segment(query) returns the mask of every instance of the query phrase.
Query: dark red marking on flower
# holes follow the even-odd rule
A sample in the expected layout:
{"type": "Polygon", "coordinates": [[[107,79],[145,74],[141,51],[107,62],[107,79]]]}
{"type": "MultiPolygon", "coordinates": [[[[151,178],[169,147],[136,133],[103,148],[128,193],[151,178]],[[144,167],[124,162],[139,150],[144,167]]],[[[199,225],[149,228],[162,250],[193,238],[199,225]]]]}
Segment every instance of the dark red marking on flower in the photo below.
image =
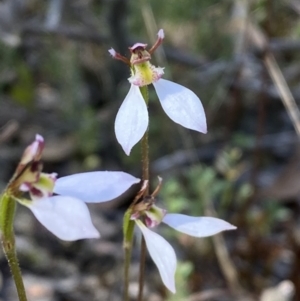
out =
{"type": "Polygon", "coordinates": [[[34,187],[31,187],[30,192],[33,196],[38,197],[43,197],[43,193],[41,192],[42,191],[34,187]]]}
{"type": "Polygon", "coordinates": [[[34,162],[33,162],[30,168],[30,171],[33,172],[41,172],[43,168],[43,163],[40,161],[36,161],[34,162]]]}

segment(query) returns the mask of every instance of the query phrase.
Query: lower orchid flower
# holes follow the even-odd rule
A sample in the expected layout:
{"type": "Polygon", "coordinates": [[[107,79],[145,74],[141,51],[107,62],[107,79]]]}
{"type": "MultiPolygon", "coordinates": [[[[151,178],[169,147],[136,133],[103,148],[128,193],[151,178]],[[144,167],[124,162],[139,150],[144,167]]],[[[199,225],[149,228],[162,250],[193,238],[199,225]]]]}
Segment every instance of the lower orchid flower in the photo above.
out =
{"type": "Polygon", "coordinates": [[[237,228],[226,221],[212,217],[195,217],[182,214],[171,213],[167,213],[167,211],[156,206],[154,196],[157,193],[158,189],[149,197],[145,197],[144,201],[136,203],[132,210],[131,219],[135,221],[136,224],[141,231],[146,243],[147,248],[150,256],[154,262],[158,269],[162,280],[164,284],[172,293],[176,293],[175,282],[175,276],[177,261],[175,252],[171,245],[160,235],[149,229],[158,225],[162,222],[178,231],[194,237],[206,237],[211,236],[226,230],[233,230],[237,228]]]}
{"type": "Polygon", "coordinates": [[[57,175],[42,173],[42,164],[40,161],[42,151],[44,147],[44,140],[40,135],[36,135],[36,139],[25,151],[7,190],[10,195],[21,204],[29,208],[42,225],[59,238],[63,240],[70,241],[86,238],[96,238],[100,237],[98,230],[93,226],[88,208],[85,202],[103,202],[108,201],[117,197],[126,191],[132,185],[139,182],[141,180],[123,172],[115,172],[101,171],[82,173],[76,174],[56,179],[57,175]],[[22,197],[23,192],[28,192],[30,196],[30,200],[22,197]],[[58,194],[53,196],[53,193],[58,194]]]}
{"type": "Polygon", "coordinates": [[[132,75],[128,80],[131,84],[130,89],[117,114],[115,125],[116,138],[121,145],[127,155],[129,155],[132,148],[143,136],[147,130],[149,121],[147,106],[139,87],[141,87],[153,84],[160,102],[163,109],[170,119],[186,128],[206,133],[207,129],[205,113],[200,100],[195,93],[183,86],[173,82],[161,78],[164,73],[163,68],[159,67],[155,67],[150,63],[151,55],[162,42],[164,38],[164,33],[162,29],[158,31],[158,39],[152,48],[148,51],[146,50],[147,44],[137,43],[129,48],[131,52],[131,60],[121,55],[111,48],[109,51],[113,58],[123,61],[130,66],[132,75]]]}

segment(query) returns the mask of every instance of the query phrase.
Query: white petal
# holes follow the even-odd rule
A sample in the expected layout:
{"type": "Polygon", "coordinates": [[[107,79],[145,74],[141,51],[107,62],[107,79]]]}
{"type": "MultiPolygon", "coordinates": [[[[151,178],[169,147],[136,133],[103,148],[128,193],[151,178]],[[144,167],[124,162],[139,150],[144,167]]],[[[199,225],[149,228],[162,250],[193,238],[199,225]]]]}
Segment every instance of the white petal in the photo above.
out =
{"type": "Polygon", "coordinates": [[[167,215],[163,218],[163,222],[176,230],[192,236],[199,237],[205,237],[213,235],[225,230],[232,230],[236,229],[236,227],[223,220],[217,218],[211,217],[194,217],[181,214],[165,214],[167,215]]]}
{"type": "Polygon", "coordinates": [[[165,112],[173,121],[187,128],[195,130],[203,133],[207,133],[207,129],[205,113],[201,102],[194,92],[180,85],[170,81],[161,79],[153,84],[157,93],[158,97],[165,112]]]}
{"type": "Polygon", "coordinates": [[[148,126],[148,112],[147,107],[142,95],[138,86],[132,85],[117,114],[115,122],[115,131],[116,137],[118,141],[121,145],[126,154],[129,155],[132,148],[143,136],[148,126]]]}
{"type": "Polygon", "coordinates": [[[157,38],[164,39],[165,35],[164,37],[164,30],[162,29],[161,28],[158,32],[157,36],[159,37],[157,38]]]}
{"type": "Polygon", "coordinates": [[[177,261],[176,256],[174,250],[170,244],[161,236],[154,232],[148,229],[141,221],[137,220],[136,223],[139,227],[143,234],[149,254],[156,265],[159,271],[161,277],[164,284],[172,293],[176,293],[175,284],[175,274],[177,261]]]}
{"type": "Polygon", "coordinates": [[[101,202],[105,202],[113,199],[119,196],[135,183],[139,183],[140,179],[136,178],[131,175],[127,173],[114,171],[96,171],[94,172],[81,173],[63,177],[57,179],[54,188],[54,192],[61,195],[69,196],[77,198],[85,202],[90,202],[94,203],[101,202]]]}
{"type": "Polygon", "coordinates": [[[111,47],[108,51],[111,55],[112,57],[116,57],[116,51],[112,48],[111,47]]]}
{"type": "Polygon", "coordinates": [[[55,197],[44,198],[24,204],[30,209],[38,220],[51,232],[59,238],[63,240],[70,241],[87,238],[97,238],[101,236],[93,225],[91,219],[89,211],[85,203],[75,198],[59,196],[53,196],[55,197]]]}

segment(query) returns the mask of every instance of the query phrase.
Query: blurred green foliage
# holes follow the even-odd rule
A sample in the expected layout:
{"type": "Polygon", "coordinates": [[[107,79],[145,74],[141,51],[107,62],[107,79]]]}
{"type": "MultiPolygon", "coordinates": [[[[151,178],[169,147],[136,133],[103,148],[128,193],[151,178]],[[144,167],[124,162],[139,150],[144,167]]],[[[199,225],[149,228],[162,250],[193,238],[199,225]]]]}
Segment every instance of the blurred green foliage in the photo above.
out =
{"type": "Polygon", "coordinates": [[[205,208],[212,202],[217,202],[217,207],[221,217],[225,218],[232,203],[241,204],[251,195],[252,190],[248,183],[240,185],[236,185],[236,181],[245,168],[243,162],[240,162],[241,158],[241,153],[239,149],[233,148],[228,151],[226,150],[220,153],[215,162],[215,166],[197,165],[186,169],[180,177],[172,177],[165,182],[163,188],[163,198],[167,205],[168,210],[176,212],[183,211],[188,214],[197,215],[201,215],[205,214],[205,208]]]}
{"type": "MultiPolygon", "coordinates": [[[[165,180],[161,193],[161,197],[165,206],[169,212],[183,213],[188,215],[197,216],[209,215],[207,213],[212,207],[216,212],[218,217],[234,224],[237,222],[237,217],[242,218],[246,224],[246,229],[250,229],[253,235],[260,237],[264,237],[270,235],[276,225],[281,222],[287,221],[290,216],[290,212],[281,206],[277,201],[271,200],[265,200],[261,206],[255,206],[244,212],[245,216],[241,216],[245,203],[252,197],[253,189],[249,182],[239,182],[239,179],[246,169],[247,165],[243,159],[241,150],[237,148],[225,148],[217,157],[214,166],[209,166],[202,164],[186,168],[184,172],[179,175],[171,177],[165,180]]],[[[191,275],[192,271],[191,269],[187,275],[183,274],[187,271],[181,270],[182,274],[177,277],[183,277],[184,281],[177,279],[180,286],[178,293],[180,297],[187,296],[188,287],[189,287],[187,279],[191,275]]],[[[170,239],[184,234],[177,233],[172,229],[166,228],[164,232],[170,239]]],[[[204,252],[207,247],[202,241],[202,248],[204,252]]],[[[186,265],[191,262],[185,261],[186,265]]],[[[182,264],[180,257],[179,259],[180,264],[182,264]]],[[[176,298],[171,300],[181,300],[176,298]]]]}
{"type": "MultiPolygon", "coordinates": [[[[161,195],[168,211],[173,212],[181,212],[190,215],[198,216],[205,215],[206,208],[210,208],[211,204],[215,207],[219,217],[229,221],[233,216],[233,211],[238,212],[253,193],[253,189],[249,182],[239,182],[238,180],[248,167],[242,156],[241,150],[236,148],[232,148],[223,150],[217,157],[214,166],[208,166],[203,164],[190,167],[185,169],[182,174],[168,178],[164,183],[161,195]]],[[[265,217],[264,222],[271,227],[277,222],[287,218],[288,211],[279,205],[273,200],[266,200],[263,206],[263,210],[259,210],[265,217]]],[[[257,216],[255,208],[248,212],[246,217],[250,226],[257,216]]]]}
{"type": "Polygon", "coordinates": [[[69,43],[65,41],[59,42],[58,40],[56,49],[48,48],[45,54],[44,63],[44,69],[46,77],[51,83],[59,89],[61,98],[60,105],[62,116],[66,121],[75,133],[78,143],[78,150],[82,155],[87,156],[94,153],[101,142],[97,138],[97,131],[99,131],[99,124],[96,118],[96,113],[90,105],[88,99],[87,87],[83,80],[82,73],[82,67],[78,58],[80,55],[80,46],[75,43],[69,43]]]}
{"type": "Polygon", "coordinates": [[[15,68],[17,80],[14,84],[11,90],[11,96],[15,100],[21,105],[26,106],[33,107],[34,101],[35,86],[33,78],[31,71],[26,64],[22,63],[21,63],[15,68]]]}
{"type": "MultiPolygon", "coordinates": [[[[164,1],[154,0],[148,3],[151,8],[160,28],[163,27],[166,33],[166,43],[171,40],[173,45],[178,44],[184,49],[189,49],[196,53],[210,57],[212,59],[218,59],[222,57],[230,57],[232,50],[229,31],[224,30],[228,21],[228,14],[231,6],[229,1],[222,2],[214,0],[210,0],[200,1],[196,0],[186,1],[182,0],[178,1],[164,1]]],[[[146,3],[142,0],[141,1],[132,3],[131,8],[135,17],[129,20],[130,27],[132,31],[137,33],[141,36],[145,36],[143,14],[141,14],[141,7],[146,3]]]]}
{"type": "Polygon", "coordinates": [[[177,293],[173,294],[169,293],[167,298],[164,300],[169,301],[179,301],[186,300],[190,294],[190,289],[189,289],[187,280],[193,271],[194,268],[192,263],[191,262],[183,261],[185,262],[181,261],[177,263],[177,268],[175,276],[176,289],[177,293]]]}
{"type": "Polygon", "coordinates": [[[33,108],[34,102],[35,85],[32,73],[29,66],[24,62],[22,58],[19,54],[16,49],[10,47],[1,42],[0,43],[0,68],[1,72],[0,87],[0,92],[5,93],[4,89],[9,85],[10,86],[9,93],[12,98],[19,104],[22,106],[33,108]]]}

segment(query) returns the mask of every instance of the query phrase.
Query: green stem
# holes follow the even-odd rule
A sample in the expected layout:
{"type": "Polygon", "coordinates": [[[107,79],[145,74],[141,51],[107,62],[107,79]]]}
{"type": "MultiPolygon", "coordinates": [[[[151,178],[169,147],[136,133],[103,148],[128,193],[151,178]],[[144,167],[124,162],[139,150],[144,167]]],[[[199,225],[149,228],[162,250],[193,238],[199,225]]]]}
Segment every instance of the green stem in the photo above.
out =
{"type": "Polygon", "coordinates": [[[123,292],[124,297],[124,301],[129,301],[129,279],[130,261],[131,257],[132,243],[134,230],[135,222],[131,220],[130,219],[131,213],[131,209],[130,209],[126,211],[124,218],[124,241],[123,245],[124,251],[124,294],[123,292]]]}
{"type": "Polygon", "coordinates": [[[1,239],[4,252],[6,256],[16,287],[18,295],[20,301],[27,301],[27,299],[24,285],[21,272],[18,261],[16,253],[15,244],[15,238],[13,228],[13,224],[16,205],[16,201],[8,194],[4,193],[0,199],[0,226],[2,234],[2,239],[1,239]]]}
{"type": "MultiPolygon", "coordinates": [[[[143,137],[141,142],[142,160],[142,180],[145,181],[145,180],[149,181],[149,148],[148,135],[149,127],[148,127],[143,137]]],[[[143,297],[144,280],[145,270],[146,247],[145,240],[143,236],[142,235],[141,244],[140,262],[139,275],[139,282],[138,301],[142,301],[143,297]]],[[[149,96],[148,92],[148,88],[149,87],[145,86],[144,87],[140,87],[140,90],[142,94],[146,104],[148,107],[149,96]]],[[[147,185],[147,187],[145,191],[145,196],[149,195],[149,185],[147,185]]]]}

